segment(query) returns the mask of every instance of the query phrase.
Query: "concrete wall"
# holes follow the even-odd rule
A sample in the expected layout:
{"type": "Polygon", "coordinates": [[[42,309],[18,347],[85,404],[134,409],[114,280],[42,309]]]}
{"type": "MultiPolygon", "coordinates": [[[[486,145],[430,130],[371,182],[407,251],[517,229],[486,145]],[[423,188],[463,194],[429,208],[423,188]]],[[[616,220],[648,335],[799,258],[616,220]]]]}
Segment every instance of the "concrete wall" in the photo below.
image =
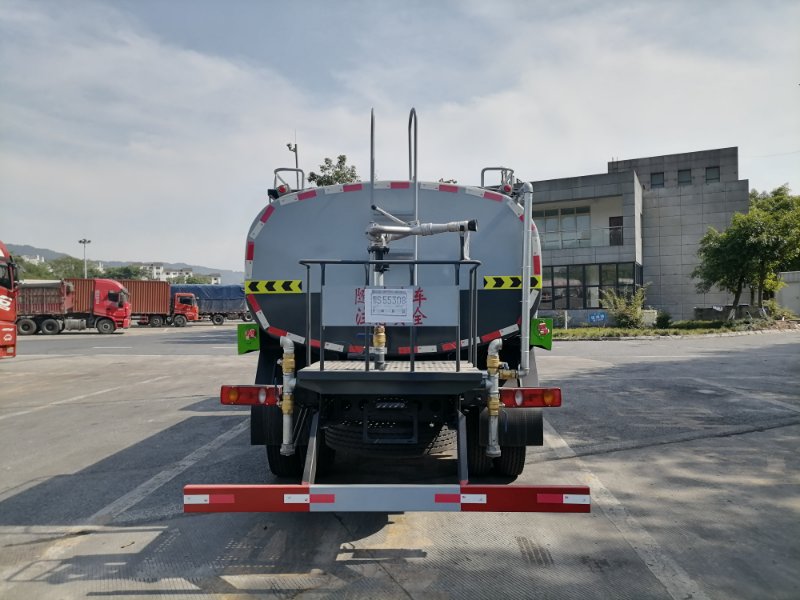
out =
{"type": "Polygon", "coordinates": [[[778,304],[792,311],[797,315],[800,315],[800,271],[780,273],[780,277],[786,285],[776,292],[776,300],[778,304]]]}
{"type": "Polygon", "coordinates": [[[591,206],[592,227],[608,227],[608,217],[623,215],[623,246],[543,250],[543,264],[560,265],[635,261],[643,266],[644,281],[649,284],[646,304],[670,313],[675,320],[693,318],[694,308],[730,304],[731,295],[716,290],[706,294],[697,294],[691,273],[698,263],[697,252],[700,240],[710,226],[723,231],[730,223],[734,212],[747,212],[749,203],[749,181],[738,179],[738,149],[734,147],[712,150],[608,162],[608,173],[534,182],[534,210],[572,206],[591,206]],[[719,167],[719,182],[706,183],[706,167],[719,167]],[[664,186],[652,189],[652,173],[664,173],[664,186]],[[691,171],[691,182],[679,185],[678,170],[691,171]],[[621,213],[612,214],[607,211],[618,208],[621,201],[621,213]]]}
{"type": "Polygon", "coordinates": [[[716,150],[621,161],[609,163],[609,172],[616,172],[620,169],[634,169],[642,183],[642,233],[644,282],[649,283],[647,303],[671,314],[674,319],[693,319],[694,308],[729,304],[732,298],[729,294],[716,290],[704,295],[697,292],[690,272],[698,265],[697,252],[700,240],[710,226],[722,231],[729,226],[734,212],[746,212],[749,204],[748,180],[738,180],[738,151],[735,147],[716,150]],[[720,182],[705,183],[706,167],[718,166],[720,170],[720,182]],[[678,185],[678,170],[691,169],[692,184],[678,185]],[[651,188],[651,173],[664,172],[664,188],[651,188]]]}

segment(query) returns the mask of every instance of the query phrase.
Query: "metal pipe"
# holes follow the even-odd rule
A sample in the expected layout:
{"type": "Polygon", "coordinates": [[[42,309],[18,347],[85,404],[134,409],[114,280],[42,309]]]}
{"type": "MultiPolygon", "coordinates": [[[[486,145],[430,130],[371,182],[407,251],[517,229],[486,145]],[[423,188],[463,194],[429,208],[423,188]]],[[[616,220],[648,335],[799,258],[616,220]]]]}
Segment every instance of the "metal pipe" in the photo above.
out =
{"type": "Polygon", "coordinates": [[[296,381],[294,374],[295,370],[295,365],[294,342],[287,337],[283,336],[280,339],[280,344],[283,351],[282,363],[283,383],[283,391],[281,407],[283,417],[282,422],[283,427],[282,432],[282,442],[280,454],[286,456],[292,456],[295,452],[294,444],[292,439],[293,427],[294,395],[293,392],[296,381]]]}
{"type": "Polygon", "coordinates": [[[373,238],[382,235],[387,235],[392,240],[400,239],[411,235],[416,236],[427,236],[449,232],[477,231],[477,222],[475,219],[466,221],[456,221],[442,224],[432,223],[426,223],[406,226],[402,225],[385,225],[374,223],[371,224],[366,231],[367,235],[373,238]]]}
{"type": "Polygon", "coordinates": [[[533,188],[531,182],[526,182],[522,187],[524,211],[523,216],[524,221],[522,291],[521,347],[521,354],[517,377],[520,379],[527,375],[530,369],[530,321],[531,299],[532,256],[531,245],[532,237],[530,225],[531,221],[533,188]]]}
{"type": "Polygon", "coordinates": [[[384,325],[377,325],[374,330],[373,339],[373,345],[375,353],[375,368],[380,371],[385,370],[386,366],[385,360],[386,350],[387,352],[386,343],[387,340],[384,325]]]}
{"type": "MultiPolygon", "coordinates": [[[[408,134],[409,136],[409,178],[413,184],[414,204],[414,224],[419,224],[419,191],[417,183],[417,118],[415,108],[412,107],[409,116],[408,134]],[[412,123],[413,125],[413,147],[412,144],[412,123]],[[413,163],[412,160],[412,146],[413,148],[413,163]]],[[[413,247],[413,257],[415,261],[418,260],[418,241],[415,237],[413,247]]],[[[412,285],[417,285],[417,278],[418,274],[416,265],[414,265],[413,278],[412,285]]]]}
{"type": "Polygon", "coordinates": [[[489,393],[489,398],[487,406],[489,415],[489,430],[488,443],[486,449],[486,456],[494,458],[501,456],[501,449],[499,443],[499,417],[500,401],[499,382],[500,360],[499,353],[502,346],[502,339],[496,339],[489,344],[487,360],[487,370],[489,377],[488,381],[489,393]]]}

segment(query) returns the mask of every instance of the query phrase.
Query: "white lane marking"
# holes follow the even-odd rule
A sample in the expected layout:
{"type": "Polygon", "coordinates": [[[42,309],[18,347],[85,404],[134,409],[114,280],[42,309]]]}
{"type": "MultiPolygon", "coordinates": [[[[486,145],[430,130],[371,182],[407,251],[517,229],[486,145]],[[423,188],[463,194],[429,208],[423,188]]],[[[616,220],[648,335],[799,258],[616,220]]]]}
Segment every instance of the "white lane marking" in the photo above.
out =
{"type": "Polygon", "coordinates": [[[116,517],[137,504],[165,484],[170,481],[243,432],[249,427],[249,418],[238,424],[188,455],[173,466],[162,471],[89,517],[86,522],[95,525],[102,525],[111,521],[116,517]]]}
{"type": "Polygon", "coordinates": [[[29,409],[3,415],[0,415],[0,421],[9,418],[28,414],[51,407],[78,401],[88,398],[109,393],[121,389],[128,389],[135,385],[147,384],[170,377],[165,375],[146,380],[120,386],[109,388],[86,394],[84,394],[34,407],[29,409]]]}
{"type": "Polygon", "coordinates": [[[585,480],[590,487],[595,506],[599,506],[605,515],[621,534],[625,540],[638,555],[653,574],[661,583],[674,600],[684,600],[689,597],[695,600],[710,600],[688,573],[667,553],[663,549],[646,529],[629,513],[625,507],[606,487],[581,459],[577,457],[573,450],[547,420],[543,419],[544,428],[547,434],[546,438],[554,453],[561,457],[573,457],[576,465],[582,473],[585,480]]]}
{"type": "Polygon", "coordinates": [[[97,347],[92,347],[92,349],[130,349],[133,347],[129,346],[101,346],[97,347]]]}

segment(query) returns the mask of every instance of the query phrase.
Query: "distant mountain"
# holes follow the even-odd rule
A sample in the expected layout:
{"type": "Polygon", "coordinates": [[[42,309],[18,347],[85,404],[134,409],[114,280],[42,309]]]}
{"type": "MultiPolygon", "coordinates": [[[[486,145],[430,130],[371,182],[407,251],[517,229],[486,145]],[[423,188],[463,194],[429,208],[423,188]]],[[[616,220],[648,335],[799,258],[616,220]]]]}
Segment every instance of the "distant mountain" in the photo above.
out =
{"type": "MultiPolygon", "coordinates": [[[[172,269],[182,269],[191,268],[194,273],[201,275],[206,275],[212,273],[220,273],[222,284],[238,284],[244,282],[244,272],[238,271],[211,268],[198,265],[192,265],[185,263],[173,263],[163,262],[165,268],[172,269]]],[[[41,256],[47,261],[65,257],[72,255],[51,250],[25,245],[12,244],[8,243],[6,246],[13,255],[41,256]]],[[[132,261],[100,261],[106,266],[113,267],[126,266],[132,264],[132,261]]]]}

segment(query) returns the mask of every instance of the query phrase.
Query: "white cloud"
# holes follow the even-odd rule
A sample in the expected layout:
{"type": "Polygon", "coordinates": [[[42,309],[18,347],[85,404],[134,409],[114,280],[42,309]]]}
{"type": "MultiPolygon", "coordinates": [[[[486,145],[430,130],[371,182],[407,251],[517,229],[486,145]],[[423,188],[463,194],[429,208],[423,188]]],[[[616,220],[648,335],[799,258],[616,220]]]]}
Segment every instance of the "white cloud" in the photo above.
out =
{"type": "MultiPolygon", "coordinates": [[[[406,127],[409,107],[418,107],[420,175],[424,179],[455,178],[464,183],[477,183],[481,167],[502,164],[514,167],[522,178],[539,179],[603,172],[606,160],[736,145],[740,146],[740,176],[763,190],[796,177],[799,155],[755,158],[800,149],[796,26],[800,12],[796,4],[775,2],[766,11],[752,3],[729,4],[726,11],[704,3],[638,4],[620,9],[616,3],[491,3],[474,1],[400,12],[391,4],[342,4],[342,10],[359,10],[349,31],[341,14],[322,45],[298,28],[293,53],[329,73],[323,89],[276,60],[264,61],[176,42],[163,31],[155,35],[144,17],[125,14],[110,3],[3,3],[0,15],[0,239],[77,253],[78,238],[90,236],[96,258],[183,261],[225,268],[239,268],[247,226],[262,204],[275,167],[294,165],[285,145],[297,133],[302,167],[314,171],[323,157],[346,153],[364,179],[369,175],[369,107],[375,106],[377,117],[376,169],[380,177],[405,177],[407,168],[406,127]],[[326,64],[326,47],[338,36],[349,39],[357,55],[326,64]]],[[[265,54],[279,43],[264,35],[265,54]]]]}

